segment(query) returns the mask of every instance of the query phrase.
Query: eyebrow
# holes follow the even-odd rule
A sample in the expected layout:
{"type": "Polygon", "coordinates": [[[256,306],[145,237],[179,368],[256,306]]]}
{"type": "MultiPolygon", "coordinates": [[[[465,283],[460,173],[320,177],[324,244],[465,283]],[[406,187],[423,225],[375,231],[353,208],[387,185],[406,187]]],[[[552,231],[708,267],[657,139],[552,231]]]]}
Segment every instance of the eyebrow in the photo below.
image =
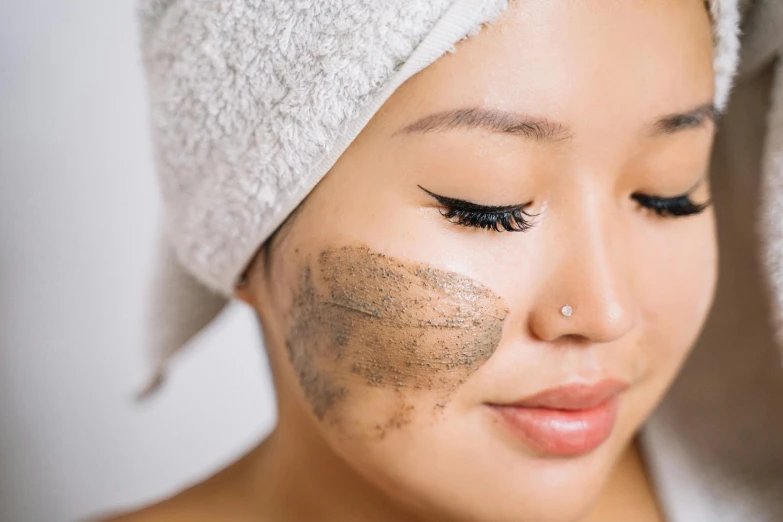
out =
{"type": "MultiPolygon", "coordinates": [[[[395,131],[392,135],[423,134],[440,131],[447,131],[460,128],[469,129],[481,129],[496,133],[520,136],[536,142],[557,142],[572,139],[574,134],[567,125],[544,118],[500,109],[481,107],[474,107],[441,111],[427,115],[395,131]]],[[[698,128],[710,121],[716,124],[719,113],[713,102],[708,102],[686,111],[666,115],[656,120],[649,128],[649,136],[670,135],[688,129],[698,128]]]]}

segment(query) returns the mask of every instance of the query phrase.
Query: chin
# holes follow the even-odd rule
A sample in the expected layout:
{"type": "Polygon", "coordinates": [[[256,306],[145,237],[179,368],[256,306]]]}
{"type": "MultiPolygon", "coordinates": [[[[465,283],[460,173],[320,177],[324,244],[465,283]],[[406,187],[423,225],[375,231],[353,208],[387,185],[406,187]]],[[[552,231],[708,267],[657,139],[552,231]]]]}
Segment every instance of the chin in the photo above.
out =
{"type": "Polygon", "coordinates": [[[424,520],[447,520],[486,522],[573,522],[584,516],[593,505],[630,437],[619,430],[596,448],[577,456],[544,456],[537,454],[506,430],[493,415],[479,411],[455,419],[444,419],[434,425],[424,421],[420,424],[428,429],[402,431],[371,447],[355,465],[366,478],[424,520]]]}

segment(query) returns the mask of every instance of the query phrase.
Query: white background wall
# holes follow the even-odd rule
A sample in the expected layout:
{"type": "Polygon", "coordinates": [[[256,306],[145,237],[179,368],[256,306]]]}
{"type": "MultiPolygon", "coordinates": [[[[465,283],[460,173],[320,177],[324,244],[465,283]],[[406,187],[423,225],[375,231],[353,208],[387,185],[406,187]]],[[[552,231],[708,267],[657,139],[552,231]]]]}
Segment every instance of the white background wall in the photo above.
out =
{"type": "Polygon", "coordinates": [[[153,240],[160,213],[147,130],[147,114],[133,0],[0,0],[0,522],[40,522],[69,521],[110,508],[151,500],[199,478],[239,455],[271,429],[275,415],[267,369],[250,310],[235,304],[178,361],[165,389],[147,404],[135,405],[131,398],[146,376],[143,323],[147,272],[151,264],[153,240]]]}

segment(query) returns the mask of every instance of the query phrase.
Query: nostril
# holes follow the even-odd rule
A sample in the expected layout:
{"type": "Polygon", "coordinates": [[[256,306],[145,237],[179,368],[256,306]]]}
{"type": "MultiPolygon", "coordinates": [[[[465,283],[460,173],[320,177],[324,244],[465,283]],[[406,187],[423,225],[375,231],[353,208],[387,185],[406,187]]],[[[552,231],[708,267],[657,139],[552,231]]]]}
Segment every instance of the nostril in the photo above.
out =
{"type": "Polygon", "coordinates": [[[569,334],[565,334],[561,337],[559,341],[564,344],[575,345],[586,344],[590,344],[590,339],[584,335],[575,333],[571,333],[569,334]]]}

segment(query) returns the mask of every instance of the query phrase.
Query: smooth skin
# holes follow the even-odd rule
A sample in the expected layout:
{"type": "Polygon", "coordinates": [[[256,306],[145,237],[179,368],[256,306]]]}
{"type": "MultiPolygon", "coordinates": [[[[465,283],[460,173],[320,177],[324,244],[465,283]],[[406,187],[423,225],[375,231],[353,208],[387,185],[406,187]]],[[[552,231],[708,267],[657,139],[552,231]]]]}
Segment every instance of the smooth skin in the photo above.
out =
{"type": "Polygon", "coordinates": [[[718,272],[713,208],[686,217],[663,216],[641,206],[632,194],[672,197],[688,193],[695,203],[709,202],[708,162],[715,128],[709,109],[714,95],[710,22],[703,0],[531,0],[513,2],[501,18],[399,87],[270,244],[269,256],[258,255],[249,271],[249,285],[235,294],[258,312],[274,374],[279,414],[278,426],[265,442],[219,474],[161,504],[112,520],[361,521],[448,521],[524,522],[663,521],[636,435],[678,372],[702,328],[712,302],[718,272]],[[456,273],[480,283],[501,298],[508,312],[495,352],[452,390],[371,387],[360,379],[344,378],[345,397],[319,418],[285,346],[296,326],[304,270],[309,266],[320,286],[318,256],[325,250],[357,245],[393,258],[456,273]],[[575,381],[592,382],[608,377],[625,380],[632,386],[621,394],[617,422],[609,439],[592,452],[567,459],[540,455],[512,436],[486,404],[516,401],[549,387],[575,381]],[[419,186],[435,193],[484,205],[527,205],[536,222],[530,230],[508,232],[470,228],[443,217],[444,208],[419,186]],[[495,110],[544,125],[544,135],[460,125],[439,129],[414,124],[429,115],[460,109],[495,110]],[[405,418],[377,437],[367,428],[387,420],[401,399],[407,407],[405,418]],[[434,401],[448,391],[448,402],[433,414],[434,401]],[[564,303],[574,308],[567,320],[559,312],[564,303]]]}

